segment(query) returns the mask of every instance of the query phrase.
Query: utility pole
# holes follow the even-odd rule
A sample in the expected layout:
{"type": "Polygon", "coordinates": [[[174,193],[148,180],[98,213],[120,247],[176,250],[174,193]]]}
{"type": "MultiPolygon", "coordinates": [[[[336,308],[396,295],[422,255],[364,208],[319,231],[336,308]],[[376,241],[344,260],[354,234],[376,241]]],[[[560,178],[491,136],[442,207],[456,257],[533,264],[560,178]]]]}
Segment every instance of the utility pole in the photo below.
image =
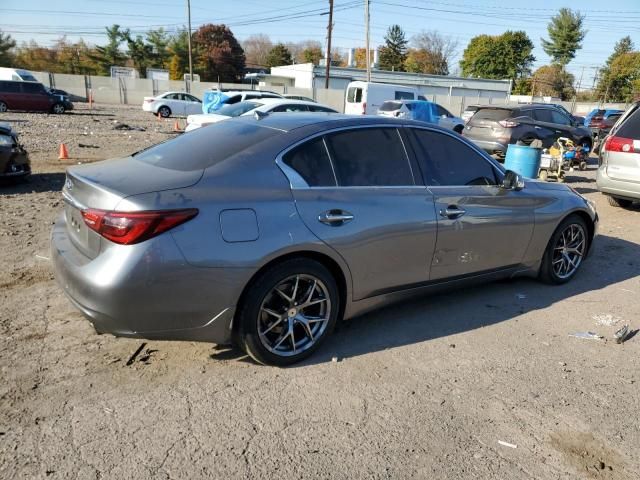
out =
{"type": "Polygon", "coordinates": [[[371,70],[370,47],[370,30],[369,25],[370,21],[369,4],[369,0],[365,0],[365,13],[366,47],[366,74],[367,82],[371,82],[371,70]]]}
{"type": "Polygon", "coordinates": [[[333,0],[329,0],[329,20],[327,29],[328,31],[327,50],[325,72],[325,89],[329,88],[330,69],[331,63],[331,41],[332,37],[333,17],[333,0]]]}
{"type": "Polygon", "coordinates": [[[192,56],[191,33],[191,15],[190,0],[187,0],[187,5],[188,27],[188,49],[189,71],[189,81],[188,85],[190,92],[191,83],[193,80],[192,56]]]}
{"type": "Polygon", "coordinates": [[[574,113],[575,107],[577,100],[577,96],[581,87],[585,68],[585,66],[583,66],[581,70],[581,74],[578,83],[572,104],[571,111],[571,113],[574,113]]]}

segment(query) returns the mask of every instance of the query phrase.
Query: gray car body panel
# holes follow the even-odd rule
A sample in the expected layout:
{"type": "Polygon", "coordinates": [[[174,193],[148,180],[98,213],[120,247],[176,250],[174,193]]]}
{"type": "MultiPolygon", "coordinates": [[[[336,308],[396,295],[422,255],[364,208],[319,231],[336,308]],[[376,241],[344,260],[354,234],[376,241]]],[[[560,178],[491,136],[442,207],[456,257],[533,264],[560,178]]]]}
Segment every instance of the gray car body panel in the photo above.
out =
{"type": "MultiPolygon", "coordinates": [[[[139,164],[132,159],[69,169],[73,192],[63,190],[69,201],[86,202],[85,206],[131,211],[199,208],[198,215],[186,223],[149,240],[133,245],[117,245],[101,237],[91,252],[81,251],[82,239],[74,241],[66,210],[56,221],[52,234],[52,254],[57,279],[77,307],[92,320],[98,331],[127,336],[199,340],[227,343],[231,340],[234,314],[245,289],[262,269],[284,257],[307,254],[337,266],[344,279],[344,318],[350,318],[383,304],[442,288],[522,273],[535,274],[551,233],[567,214],[578,210],[595,222],[597,218],[584,199],[564,185],[554,189],[530,180],[522,191],[508,191],[498,187],[432,188],[422,185],[393,188],[295,188],[276,160],[280,154],[299,142],[330,130],[377,125],[424,128],[424,123],[335,115],[320,119],[314,114],[281,114],[260,119],[234,119],[229,122],[260,122],[284,133],[202,171],[180,172],[139,164]],[[318,223],[317,214],[334,207],[353,211],[355,220],[337,228],[318,223]],[[437,209],[454,197],[470,211],[462,220],[440,220],[437,209]],[[444,275],[447,264],[452,274],[444,275]]],[[[499,173],[501,168],[485,155],[499,173]]]]}

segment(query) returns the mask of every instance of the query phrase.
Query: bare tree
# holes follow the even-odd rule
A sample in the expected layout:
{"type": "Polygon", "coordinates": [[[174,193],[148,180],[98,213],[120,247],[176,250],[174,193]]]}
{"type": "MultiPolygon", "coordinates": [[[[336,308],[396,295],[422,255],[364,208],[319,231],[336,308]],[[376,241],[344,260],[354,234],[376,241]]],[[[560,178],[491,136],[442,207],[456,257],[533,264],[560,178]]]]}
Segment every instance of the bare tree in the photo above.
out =
{"type": "Polygon", "coordinates": [[[263,34],[255,34],[246,38],[242,43],[246,59],[246,66],[265,66],[267,57],[273,47],[273,43],[267,35],[263,34]]]}
{"type": "Polygon", "coordinates": [[[408,71],[442,75],[448,75],[450,63],[455,55],[458,44],[457,40],[442,35],[436,31],[423,31],[411,38],[411,48],[408,55],[406,67],[408,71]]]}

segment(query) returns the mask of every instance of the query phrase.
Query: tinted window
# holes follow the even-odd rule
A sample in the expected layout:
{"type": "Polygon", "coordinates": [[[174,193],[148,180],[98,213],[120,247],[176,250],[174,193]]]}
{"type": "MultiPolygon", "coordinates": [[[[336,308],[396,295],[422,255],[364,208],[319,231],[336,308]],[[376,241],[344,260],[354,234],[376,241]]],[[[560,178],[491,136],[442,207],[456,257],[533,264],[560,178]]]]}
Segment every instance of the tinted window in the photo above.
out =
{"type": "Polygon", "coordinates": [[[286,104],[284,105],[280,105],[272,109],[273,112],[307,112],[309,108],[305,105],[297,104],[286,104]]]}
{"type": "Polygon", "coordinates": [[[427,185],[433,186],[496,185],[496,178],[494,169],[487,159],[483,157],[462,141],[442,133],[417,129],[413,129],[416,140],[416,154],[424,172],[427,185]]]}
{"type": "Polygon", "coordinates": [[[413,92],[399,91],[395,91],[395,100],[400,100],[407,99],[411,100],[415,98],[413,92]]]}
{"type": "Polygon", "coordinates": [[[35,93],[45,93],[43,85],[38,83],[24,82],[22,85],[22,89],[24,93],[34,94],[35,93]]]}
{"type": "Polygon", "coordinates": [[[379,111],[392,111],[400,109],[402,106],[402,102],[386,101],[380,106],[379,111]]]}
{"type": "Polygon", "coordinates": [[[534,116],[537,121],[539,121],[549,123],[553,123],[553,118],[550,110],[546,109],[538,109],[534,110],[534,116]]]}
{"type": "Polygon", "coordinates": [[[322,138],[317,138],[302,145],[287,153],[283,158],[284,163],[292,168],[306,181],[309,186],[335,186],[335,179],[328,154],[322,138]]]}
{"type": "Polygon", "coordinates": [[[350,103],[361,103],[362,101],[362,89],[357,87],[351,87],[348,89],[347,96],[347,102],[350,103]]]}
{"type": "Polygon", "coordinates": [[[185,94],[185,97],[187,101],[189,101],[201,103],[201,101],[197,98],[193,96],[185,94]]]}
{"type": "Polygon", "coordinates": [[[436,104],[437,111],[437,115],[440,116],[452,117],[451,113],[445,109],[441,106],[436,104]]]}
{"type": "Polygon", "coordinates": [[[230,117],[236,117],[248,112],[262,105],[263,104],[256,102],[247,101],[231,104],[226,104],[214,112],[216,114],[222,115],[230,117]]]}
{"type": "Polygon", "coordinates": [[[533,119],[533,112],[532,110],[524,109],[519,112],[518,111],[518,116],[528,117],[529,118],[533,119]]]}
{"type": "Polygon", "coordinates": [[[12,93],[16,93],[20,92],[20,84],[16,82],[0,82],[0,88],[3,92],[12,93]]]}
{"type": "Polygon", "coordinates": [[[615,133],[616,136],[638,140],[640,140],[640,108],[636,108],[636,110],[627,116],[623,121],[618,127],[615,133]]]}
{"type": "Polygon", "coordinates": [[[263,127],[245,122],[229,120],[213,124],[204,128],[200,128],[134,154],[135,159],[164,168],[183,171],[187,171],[203,169],[219,163],[233,155],[258,144],[266,139],[282,134],[277,130],[263,127]]]}
{"type": "Polygon", "coordinates": [[[570,125],[571,123],[568,117],[567,117],[562,113],[558,111],[553,110],[552,112],[551,110],[552,119],[553,123],[557,124],[566,125],[570,125]]]}
{"type": "Polygon", "coordinates": [[[393,128],[364,128],[327,135],[327,140],[339,186],[400,186],[414,185],[411,169],[397,130],[393,128]]]}
{"type": "Polygon", "coordinates": [[[230,104],[234,104],[240,102],[242,98],[241,95],[235,95],[230,97],[223,103],[230,104]]]}
{"type": "Polygon", "coordinates": [[[327,107],[317,106],[308,106],[309,110],[312,112],[320,112],[333,113],[337,113],[336,111],[327,107]]]}
{"type": "Polygon", "coordinates": [[[419,100],[426,101],[427,99],[422,95],[418,95],[417,99],[419,100]]]}
{"type": "Polygon", "coordinates": [[[487,108],[482,108],[477,111],[472,118],[475,121],[479,120],[500,121],[511,117],[513,112],[509,109],[487,108]]]}

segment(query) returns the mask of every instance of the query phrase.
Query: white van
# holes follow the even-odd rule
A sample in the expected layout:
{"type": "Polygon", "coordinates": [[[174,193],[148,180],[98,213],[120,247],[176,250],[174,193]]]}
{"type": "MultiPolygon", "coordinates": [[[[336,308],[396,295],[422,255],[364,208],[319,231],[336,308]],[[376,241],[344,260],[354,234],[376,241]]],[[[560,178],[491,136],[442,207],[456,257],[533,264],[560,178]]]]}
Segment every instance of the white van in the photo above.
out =
{"type": "Polygon", "coordinates": [[[424,96],[420,94],[418,88],[409,86],[398,85],[360,81],[354,81],[349,83],[346,90],[345,109],[345,114],[368,115],[376,115],[380,106],[387,100],[427,100],[424,96]]]}
{"type": "Polygon", "coordinates": [[[4,67],[0,67],[0,80],[26,81],[29,82],[38,82],[38,80],[34,77],[32,73],[26,70],[20,69],[10,68],[4,67]]]}

